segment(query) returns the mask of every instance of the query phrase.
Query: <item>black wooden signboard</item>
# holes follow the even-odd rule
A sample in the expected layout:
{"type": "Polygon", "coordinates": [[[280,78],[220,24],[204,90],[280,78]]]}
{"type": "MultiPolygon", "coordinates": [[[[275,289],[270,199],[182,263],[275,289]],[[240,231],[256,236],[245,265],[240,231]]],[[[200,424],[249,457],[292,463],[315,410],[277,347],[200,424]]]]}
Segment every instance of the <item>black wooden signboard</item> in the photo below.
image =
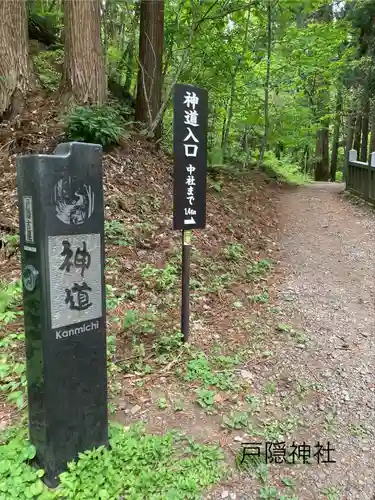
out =
{"type": "Polygon", "coordinates": [[[106,328],[104,269],[104,220],[102,174],[102,147],[94,144],[67,143],[60,144],[53,155],[32,155],[19,157],[17,161],[17,182],[20,213],[20,241],[22,262],[30,440],[36,447],[36,465],[45,469],[46,484],[56,486],[58,474],[65,470],[67,462],[77,457],[78,453],[108,443],[106,352],[106,328]]]}
{"type": "Polygon", "coordinates": [[[207,132],[208,110],[208,95],[206,90],[190,85],[176,84],[174,88],[174,206],[173,227],[180,230],[203,229],[206,224],[206,185],[207,163],[207,132]]]}

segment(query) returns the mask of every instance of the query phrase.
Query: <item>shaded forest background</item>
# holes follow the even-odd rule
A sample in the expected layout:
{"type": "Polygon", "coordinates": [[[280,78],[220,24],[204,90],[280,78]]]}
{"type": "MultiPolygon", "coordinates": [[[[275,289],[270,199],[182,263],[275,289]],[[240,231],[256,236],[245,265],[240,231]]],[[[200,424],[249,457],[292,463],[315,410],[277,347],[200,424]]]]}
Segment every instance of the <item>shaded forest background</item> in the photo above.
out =
{"type": "Polygon", "coordinates": [[[319,0],[207,0],[142,0],[138,2],[114,0],[12,0],[0,3],[0,114],[4,119],[13,118],[26,106],[30,92],[43,92],[60,104],[68,139],[100,142],[105,146],[118,143],[131,133],[143,134],[170,152],[172,147],[172,116],[171,97],[174,83],[181,82],[205,87],[209,93],[209,160],[211,164],[239,163],[245,166],[267,162],[313,176],[318,180],[336,180],[344,165],[345,153],[352,148],[357,149],[361,160],[366,161],[371,151],[375,150],[374,40],[375,4],[370,0],[335,1],[319,0]]]}

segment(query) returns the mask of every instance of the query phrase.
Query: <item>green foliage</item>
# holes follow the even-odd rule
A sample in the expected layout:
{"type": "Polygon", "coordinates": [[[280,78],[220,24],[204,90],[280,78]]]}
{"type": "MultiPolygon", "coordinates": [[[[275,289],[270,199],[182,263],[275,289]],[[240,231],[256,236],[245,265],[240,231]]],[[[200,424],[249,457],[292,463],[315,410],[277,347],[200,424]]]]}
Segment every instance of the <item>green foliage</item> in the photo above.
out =
{"type": "Polygon", "coordinates": [[[276,157],[272,152],[266,152],[264,157],[263,168],[267,173],[271,172],[271,175],[276,177],[284,182],[288,184],[295,185],[302,185],[308,183],[312,180],[310,176],[302,172],[300,166],[292,162],[290,158],[283,158],[279,160],[276,157]]]}
{"type": "Polygon", "coordinates": [[[200,388],[196,390],[197,399],[196,397],[197,404],[198,403],[202,408],[207,409],[211,409],[214,404],[214,400],[215,394],[216,393],[211,390],[203,388],[200,388]]]}
{"type": "Polygon", "coordinates": [[[210,386],[214,386],[222,390],[232,390],[236,388],[238,384],[236,384],[233,373],[229,370],[222,370],[215,372],[210,364],[209,360],[201,353],[197,357],[188,361],[186,368],[186,373],[183,380],[190,381],[199,380],[205,388],[210,386]]]}
{"type": "Polygon", "coordinates": [[[164,398],[159,398],[158,402],[157,405],[158,403],[158,408],[162,410],[166,409],[168,405],[167,402],[168,401],[164,398]]]}
{"type": "Polygon", "coordinates": [[[251,297],[251,301],[255,303],[258,303],[263,304],[267,303],[269,299],[269,295],[267,290],[265,290],[260,294],[256,294],[252,296],[251,297]]]}
{"type": "Polygon", "coordinates": [[[253,263],[249,266],[247,267],[246,272],[246,277],[251,280],[257,280],[258,278],[262,278],[271,270],[272,266],[272,262],[266,259],[260,259],[260,260],[253,263]]]}
{"type": "Polygon", "coordinates": [[[58,49],[53,51],[42,51],[40,52],[32,58],[34,67],[39,80],[43,88],[48,91],[57,91],[61,81],[61,68],[63,61],[64,54],[62,49],[58,49]]]}
{"type": "Polygon", "coordinates": [[[209,165],[223,165],[224,161],[223,160],[224,157],[222,148],[217,146],[216,146],[209,152],[208,157],[208,161],[209,165]]]}
{"type": "Polygon", "coordinates": [[[15,307],[19,306],[22,302],[22,281],[18,279],[18,281],[10,283],[0,283],[0,324],[8,324],[14,321],[18,316],[24,313],[21,311],[16,311],[15,307]]]}
{"type": "Polygon", "coordinates": [[[139,335],[151,333],[154,331],[154,325],[156,318],[154,311],[142,312],[130,309],[125,314],[123,320],[123,328],[126,330],[130,330],[135,335],[139,335]]]}
{"type": "Polygon", "coordinates": [[[26,441],[25,436],[26,432],[22,431],[15,435],[10,441],[0,445],[0,500],[8,500],[12,499],[23,500],[52,500],[55,496],[47,490],[40,478],[44,475],[44,471],[33,468],[28,464],[35,456],[35,448],[26,441]]]}
{"type": "Polygon", "coordinates": [[[245,428],[248,426],[249,422],[249,417],[248,413],[244,412],[232,412],[228,415],[224,415],[223,420],[223,424],[227,427],[231,429],[236,429],[236,430],[240,429],[245,428]]]}
{"type": "Polygon", "coordinates": [[[65,130],[68,139],[73,141],[84,142],[99,144],[106,146],[118,144],[119,140],[127,134],[125,130],[125,125],[118,111],[112,107],[108,106],[92,106],[88,107],[82,106],[78,106],[71,111],[67,117],[65,130]]]}
{"type": "Polygon", "coordinates": [[[124,299],[124,294],[120,294],[120,295],[116,294],[116,291],[113,286],[107,283],[106,286],[106,305],[108,310],[111,310],[116,308],[124,299]]]}
{"type": "Polygon", "coordinates": [[[275,487],[271,486],[264,486],[266,487],[262,487],[259,492],[259,499],[266,500],[278,499],[277,498],[277,491],[275,487]]]}
{"type": "Polygon", "coordinates": [[[182,349],[182,340],[183,336],[181,332],[176,332],[170,335],[163,335],[159,337],[154,341],[153,345],[153,349],[155,353],[158,357],[160,362],[164,362],[169,361],[175,357],[177,352],[182,349]]]}
{"type": "Polygon", "coordinates": [[[105,220],[104,225],[104,229],[106,238],[108,239],[110,243],[116,244],[120,246],[131,246],[134,242],[134,238],[131,233],[130,229],[126,228],[123,223],[115,220],[105,220]]]}
{"type": "Polygon", "coordinates": [[[343,182],[343,173],[341,171],[337,171],[336,174],[336,179],[335,177],[336,182],[341,183],[343,182]]]}
{"type": "Polygon", "coordinates": [[[70,463],[68,472],[61,474],[61,485],[59,497],[69,500],[85,500],[89,498],[104,499],[109,500],[123,496],[130,500],[137,500],[141,498],[169,498],[182,499],[195,496],[200,492],[201,488],[217,481],[220,477],[220,470],[216,469],[221,459],[221,453],[212,447],[191,446],[187,448],[185,458],[179,458],[178,453],[179,444],[171,433],[164,436],[154,436],[144,434],[143,429],[135,427],[125,430],[114,426],[111,430],[111,452],[102,447],[97,450],[81,454],[78,463],[70,463]]]}
{"type": "Polygon", "coordinates": [[[335,487],[326,487],[328,488],[324,488],[321,492],[327,499],[328,500],[339,500],[340,496],[340,494],[339,490],[335,487]]]}
{"type": "Polygon", "coordinates": [[[142,266],[140,272],[141,277],[144,281],[150,285],[153,284],[155,290],[159,292],[172,290],[176,285],[180,270],[178,265],[172,263],[168,263],[164,268],[160,269],[148,264],[142,266]]]}
{"type": "Polygon", "coordinates": [[[226,259],[230,261],[237,262],[241,260],[244,256],[245,253],[243,245],[237,243],[233,243],[224,248],[223,252],[226,259]]]}
{"type": "Polygon", "coordinates": [[[110,450],[103,447],[80,454],[78,461],[71,462],[68,466],[68,471],[60,475],[61,483],[55,491],[49,491],[40,480],[44,472],[33,468],[28,463],[35,455],[35,450],[26,439],[24,430],[0,446],[0,500],[23,499],[51,500],[60,498],[66,500],[85,500],[89,499],[108,500],[125,497],[129,500],[168,498],[175,500],[200,497],[202,489],[220,480],[223,473],[223,453],[218,447],[199,445],[188,439],[173,433],[160,436],[147,435],[139,424],[128,428],[110,425],[110,450]]]}
{"type": "Polygon", "coordinates": [[[24,334],[7,333],[6,336],[0,339],[0,391],[7,394],[7,401],[13,404],[16,404],[18,408],[22,408],[25,398],[27,385],[26,372],[26,366],[20,355],[20,351],[23,355],[24,345],[24,334]]]}
{"type": "Polygon", "coordinates": [[[4,249],[5,247],[5,254],[8,256],[15,254],[19,248],[20,239],[19,234],[0,233],[0,244],[4,249]]]}

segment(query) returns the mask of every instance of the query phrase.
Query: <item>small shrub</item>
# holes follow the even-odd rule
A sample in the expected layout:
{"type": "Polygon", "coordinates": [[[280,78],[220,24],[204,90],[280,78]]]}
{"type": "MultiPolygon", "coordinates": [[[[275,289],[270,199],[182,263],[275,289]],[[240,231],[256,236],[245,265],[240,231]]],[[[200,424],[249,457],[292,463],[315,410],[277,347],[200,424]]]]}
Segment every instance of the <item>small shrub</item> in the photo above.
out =
{"type": "Polygon", "coordinates": [[[120,246],[129,246],[134,243],[134,239],[130,231],[125,225],[118,221],[114,220],[106,220],[104,223],[104,229],[106,238],[110,241],[110,243],[116,244],[120,246]]]}
{"type": "Polygon", "coordinates": [[[230,415],[224,415],[223,418],[223,425],[228,428],[230,429],[234,429],[238,430],[247,427],[249,423],[249,417],[248,413],[244,412],[235,412],[231,411],[230,415]]]}
{"type": "Polygon", "coordinates": [[[181,332],[176,332],[170,335],[163,335],[155,340],[153,344],[153,350],[155,351],[156,355],[162,358],[162,360],[169,360],[169,358],[175,357],[176,353],[181,349],[182,345],[182,336],[181,332]]]}
{"type": "Polygon", "coordinates": [[[13,255],[19,250],[19,246],[20,240],[19,234],[1,234],[0,232],[0,248],[4,250],[6,256],[9,257],[13,255]]]}
{"type": "Polygon", "coordinates": [[[277,159],[274,153],[270,151],[265,153],[262,167],[265,171],[271,175],[288,184],[297,185],[302,185],[311,182],[311,177],[304,173],[302,171],[299,165],[295,163],[293,163],[291,159],[287,157],[281,159],[277,159]]]}
{"type": "Polygon", "coordinates": [[[67,118],[66,127],[66,135],[69,140],[99,144],[106,146],[113,144],[118,144],[120,138],[126,135],[125,124],[117,110],[108,106],[92,106],[88,107],[80,106],[73,109],[67,118]]]}
{"type": "Polygon", "coordinates": [[[6,393],[6,398],[10,403],[15,404],[20,410],[24,404],[27,384],[26,373],[26,364],[20,355],[20,351],[23,351],[24,334],[18,333],[8,333],[6,336],[0,339],[0,392],[6,393]]]}
{"type": "Polygon", "coordinates": [[[337,170],[336,175],[335,181],[338,183],[342,183],[343,181],[343,173],[342,171],[338,171],[337,170]]]}
{"type": "Polygon", "coordinates": [[[223,250],[223,251],[225,258],[229,261],[237,262],[237,261],[241,260],[244,256],[244,248],[242,244],[234,243],[229,245],[223,250]]]}
{"type": "Polygon", "coordinates": [[[22,280],[17,281],[12,283],[8,283],[0,284],[0,323],[4,324],[8,324],[16,320],[18,315],[20,315],[24,312],[15,310],[16,307],[22,303],[22,280]]]}
{"type": "Polygon", "coordinates": [[[272,263],[266,259],[261,259],[258,261],[256,261],[251,264],[246,270],[246,274],[247,278],[251,280],[255,280],[260,277],[264,277],[271,269],[272,267],[272,263]]]}
{"type": "Polygon", "coordinates": [[[135,335],[139,334],[143,334],[152,333],[154,330],[154,324],[156,317],[153,311],[144,312],[140,312],[136,310],[131,309],[126,312],[124,316],[123,323],[123,328],[126,330],[131,330],[135,335]]]}
{"type": "Polygon", "coordinates": [[[159,269],[151,265],[147,264],[141,267],[140,273],[143,280],[149,285],[153,285],[156,291],[160,292],[164,291],[168,291],[174,288],[176,284],[179,273],[179,270],[177,265],[171,263],[167,263],[163,269],[159,269]]]}
{"type": "Polygon", "coordinates": [[[219,146],[214,146],[211,151],[208,152],[208,163],[211,165],[219,164],[223,164],[223,151],[221,147],[219,146]]]}
{"type": "Polygon", "coordinates": [[[200,388],[196,390],[197,399],[196,397],[196,399],[197,403],[203,408],[208,409],[206,408],[211,408],[214,404],[214,400],[215,394],[214,392],[208,389],[202,388],[200,388]]]}
{"type": "Polygon", "coordinates": [[[199,354],[188,362],[186,366],[186,372],[184,378],[185,381],[200,381],[203,387],[206,388],[214,386],[221,390],[236,390],[237,386],[233,372],[229,370],[221,370],[215,373],[208,359],[203,354],[199,354]]]}

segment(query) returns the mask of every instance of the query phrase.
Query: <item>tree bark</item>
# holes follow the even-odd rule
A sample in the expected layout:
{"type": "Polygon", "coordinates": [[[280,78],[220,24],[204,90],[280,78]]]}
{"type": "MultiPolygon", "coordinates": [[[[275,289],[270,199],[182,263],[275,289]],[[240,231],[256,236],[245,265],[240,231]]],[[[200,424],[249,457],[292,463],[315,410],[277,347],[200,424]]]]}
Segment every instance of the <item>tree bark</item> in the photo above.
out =
{"type": "Polygon", "coordinates": [[[136,27],[138,26],[140,14],[139,8],[139,4],[136,4],[133,16],[131,37],[126,49],[127,57],[126,78],[124,87],[126,91],[130,92],[133,75],[133,65],[135,49],[135,45],[136,27]]]}
{"type": "Polygon", "coordinates": [[[102,104],[106,102],[107,94],[107,82],[105,66],[101,43],[101,25],[100,0],[64,0],[63,5],[64,9],[65,43],[65,51],[63,77],[63,84],[64,92],[72,95],[78,104],[102,104]]]}
{"type": "Polygon", "coordinates": [[[246,53],[247,49],[248,39],[249,26],[250,22],[250,10],[251,4],[249,4],[248,9],[248,13],[245,30],[244,42],[243,46],[242,55],[237,54],[236,64],[232,76],[231,88],[230,97],[227,114],[225,130],[224,131],[222,144],[223,154],[225,157],[227,150],[228,145],[230,129],[233,115],[233,104],[235,95],[236,87],[236,79],[238,71],[240,67],[241,62],[246,53]]]}
{"type": "Polygon", "coordinates": [[[346,150],[347,153],[352,149],[353,145],[354,134],[355,126],[356,119],[354,114],[350,113],[347,119],[346,134],[346,138],[345,142],[346,150]]]}
{"type": "MultiPolygon", "coordinates": [[[[137,88],[136,110],[135,119],[138,121],[146,124],[149,128],[157,115],[161,107],[162,83],[162,62],[164,42],[164,0],[141,0],[140,9],[140,27],[139,50],[139,66],[137,88]]],[[[156,139],[161,138],[161,120],[153,131],[156,139]]]]}
{"type": "Polygon", "coordinates": [[[258,167],[263,161],[265,152],[268,142],[268,138],[270,125],[269,120],[269,102],[270,72],[271,60],[272,38],[272,21],[271,0],[268,0],[267,9],[267,60],[266,77],[264,93],[264,131],[263,138],[258,161],[258,167]]]}
{"type": "Polygon", "coordinates": [[[329,179],[329,122],[323,122],[321,129],[317,133],[315,157],[316,155],[315,174],[315,181],[328,181],[329,179]]]}
{"type": "Polygon", "coordinates": [[[331,163],[330,170],[330,177],[332,182],[336,181],[337,162],[339,141],[340,128],[342,105],[342,92],[341,87],[338,88],[336,99],[336,110],[334,128],[332,143],[331,163]]]}
{"type": "Polygon", "coordinates": [[[362,115],[360,111],[357,115],[356,120],[354,137],[353,148],[354,149],[359,153],[360,152],[361,144],[362,121],[362,115]]]}
{"type": "Polygon", "coordinates": [[[1,21],[0,26],[0,117],[6,112],[10,117],[20,112],[25,101],[27,93],[33,89],[35,85],[35,78],[29,56],[28,39],[28,12],[25,0],[0,0],[0,17],[1,21]]]}
{"type": "MultiPolygon", "coordinates": [[[[317,132],[316,140],[315,161],[315,171],[314,176],[316,181],[328,181],[330,177],[329,160],[329,119],[322,119],[327,114],[329,107],[329,95],[327,92],[328,82],[326,76],[322,75],[318,77],[317,85],[322,89],[318,91],[317,97],[316,116],[319,128],[317,132]]],[[[332,8],[331,3],[320,7],[312,17],[316,19],[316,21],[328,24],[332,19],[332,8]]]]}
{"type": "Polygon", "coordinates": [[[371,128],[370,147],[370,153],[375,152],[375,103],[373,100],[371,103],[371,128]]]}
{"type": "Polygon", "coordinates": [[[368,161],[368,146],[369,124],[369,107],[370,105],[368,96],[366,90],[365,91],[366,93],[364,97],[364,103],[362,123],[362,137],[361,152],[360,157],[361,161],[366,162],[368,161]]]}

